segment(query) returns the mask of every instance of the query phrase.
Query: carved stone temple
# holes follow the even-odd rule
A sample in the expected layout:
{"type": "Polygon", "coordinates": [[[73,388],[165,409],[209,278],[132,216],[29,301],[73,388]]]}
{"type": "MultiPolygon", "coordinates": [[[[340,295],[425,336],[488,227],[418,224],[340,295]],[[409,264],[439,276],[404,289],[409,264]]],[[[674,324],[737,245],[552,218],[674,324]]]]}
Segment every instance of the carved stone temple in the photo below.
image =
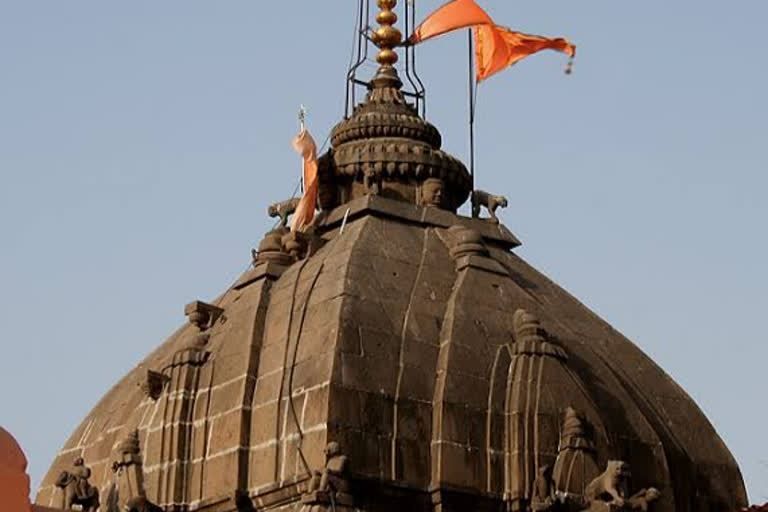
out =
{"type": "Polygon", "coordinates": [[[692,399],[636,346],[516,254],[519,239],[485,212],[507,204],[503,197],[473,192],[473,180],[464,164],[441,149],[441,135],[407,100],[395,65],[401,34],[395,27],[394,0],[378,0],[380,27],[374,33],[380,66],[362,103],[332,130],[331,149],[320,157],[319,214],[311,227],[295,233],[284,227],[290,201],[271,212],[284,218],[279,227],[263,236],[251,268],[215,300],[193,302],[182,309],[188,321],[109,391],[73,433],[54,461],[35,499],[41,506],[110,512],[358,511],[362,512],[587,511],[723,512],[747,505],[741,473],[727,447],[692,399]],[[472,195],[477,202],[473,218],[456,214],[472,195]]]}

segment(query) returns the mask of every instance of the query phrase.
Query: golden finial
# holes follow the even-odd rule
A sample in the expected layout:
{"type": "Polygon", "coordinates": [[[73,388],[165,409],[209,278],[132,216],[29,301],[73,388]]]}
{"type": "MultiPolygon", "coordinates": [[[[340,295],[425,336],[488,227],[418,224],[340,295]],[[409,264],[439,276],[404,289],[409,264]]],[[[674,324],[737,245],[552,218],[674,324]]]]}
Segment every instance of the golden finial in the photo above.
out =
{"type": "Polygon", "coordinates": [[[378,63],[384,65],[394,65],[398,60],[398,55],[393,49],[399,45],[402,41],[402,35],[400,31],[393,26],[398,19],[397,15],[393,10],[397,4],[397,0],[378,0],[377,4],[381,11],[376,15],[376,20],[381,26],[373,32],[372,37],[373,42],[378,46],[380,50],[376,58],[378,63]]]}

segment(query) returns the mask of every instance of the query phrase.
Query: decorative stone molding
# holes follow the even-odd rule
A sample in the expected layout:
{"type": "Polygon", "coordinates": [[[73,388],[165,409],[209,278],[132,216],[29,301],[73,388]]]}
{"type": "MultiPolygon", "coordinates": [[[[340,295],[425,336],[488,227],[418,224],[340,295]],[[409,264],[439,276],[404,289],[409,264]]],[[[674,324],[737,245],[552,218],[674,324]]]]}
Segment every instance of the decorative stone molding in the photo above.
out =
{"type": "Polygon", "coordinates": [[[415,108],[407,102],[401,89],[402,83],[392,66],[382,66],[372,81],[366,101],[355,109],[351,117],[341,122],[333,129],[331,139],[332,149],[319,160],[320,188],[320,206],[330,208],[360,196],[371,194],[371,183],[379,183],[379,194],[418,204],[421,199],[420,189],[426,179],[441,179],[445,184],[444,203],[439,207],[453,211],[466,201],[472,188],[472,178],[463,163],[441,150],[441,136],[434,126],[420,118],[415,108]]]}
{"type": "Polygon", "coordinates": [[[162,373],[151,370],[147,370],[144,381],[142,383],[142,390],[145,395],[153,400],[157,400],[161,395],[166,383],[170,380],[168,376],[162,373]]]}

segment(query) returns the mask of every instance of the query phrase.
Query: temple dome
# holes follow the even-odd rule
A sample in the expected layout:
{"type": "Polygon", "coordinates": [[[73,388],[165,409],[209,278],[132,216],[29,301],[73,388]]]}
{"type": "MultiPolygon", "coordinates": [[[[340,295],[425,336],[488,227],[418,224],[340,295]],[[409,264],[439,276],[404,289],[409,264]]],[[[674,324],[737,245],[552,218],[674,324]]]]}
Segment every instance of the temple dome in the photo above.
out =
{"type": "MultiPolygon", "coordinates": [[[[319,160],[319,216],[306,230],[290,232],[284,225],[264,235],[252,267],[215,300],[190,302],[183,310],[189,321],[112,388],[81,423],[54,460],[35,499],[43,506],[62,505],[61,474],[76,472],[77,492],[104,510],[233,512],[254,510],[368,512],[392,511],[473,512],[548,510],[654,510],[660,512],[721,512],[747,504],[743,481],[732,455],[692,399],[634,344],[514,253],[520,242],[494,215],[507,199],[476,190],[464,164],[442,151],[440,133],[406,102],[394,64],[401,34],[393,28],[395,0],[379,0],[379,68],[364,103],[332,130],[332,148],[319,160]],[[473,218],[455,214],[472,193],[473,218]],[[622,494],[614,504],[603,500],[607,490],[622,494]],[[483,206],[492,218],[479,218],[483,206]]],[[[274,212],[289,208],[296,200],[275,204],[274,212]]]]}
{"type": "MultiPolygon", "coordinates": [[[[317,249],[287,266],[260,262],[212,305],[197,302],[186,309],[191,320],[111,390],[78,427],[55,460],[36,498],[41,505],[59,505],[54,479],[80,455],[93,470],[92,483],[107,495],[114,480],[113,465],[134,431],[140,441],[146,497],[167,510],[233,510],[245,502],[259,509],[299,509],[311,472],[324,467],[326,443],[335,441],[348,459],[355,506],[361,510],[393,510],[409,502],[408,510],[433,510],[435,499],[452,511],[464,500],[472,500],[478,510],[497,510],[515,482],[508,470],[513,459],[535,467],[556,461],[559,451],[590,475],[614,458],[630,464],[634,488],[657,487],[662,496],[654,511],[717,511],[745,504],[745,492],[737,464],[704,415],[680,387],[633,344],[513,252],[518,242],[505,227],[374,195],[353,200],[331,212],[318,227],[317,249]],[[574,425],[573,407],[590,429],[574,425]],[[513,431],[531,437],[516,442],[513,431]],[[591,429],[590,440],[579,440],[591,429]]],[[[527,494],[532,475],[520,489],[527,494]]]]}

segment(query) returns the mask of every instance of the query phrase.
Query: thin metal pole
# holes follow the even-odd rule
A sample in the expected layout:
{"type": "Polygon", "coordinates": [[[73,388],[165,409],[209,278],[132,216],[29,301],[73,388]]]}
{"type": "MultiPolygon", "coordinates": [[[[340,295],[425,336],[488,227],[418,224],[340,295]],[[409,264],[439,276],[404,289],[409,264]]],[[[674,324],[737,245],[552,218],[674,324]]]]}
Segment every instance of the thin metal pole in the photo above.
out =
{"type": "MultiPolygon", "coordinates": [[[[421,98],[422,104],[422,117],[426,120],[426,89],[418,73],[416,56],[417,52],[415,46],[410,46],[411,54],[412,72],[419,86],[419,90],[418,92],[421,98]]],[[[414,30],[416,26],[416,13],[417,9],[416,0],[412,0],[410,26],[414,30]]]]}
{"type": "Polygon", "coordinates": [[[474,102],[474,76],[473,71],[474,57],[473,53],[472,28],[468,29],[468,85],[469,107],[469,131],[470,153],[470,172],[472,184],[472,188],[474,191],[475,175],[475,155],[474,132],[475,107],[474,102]]]}

